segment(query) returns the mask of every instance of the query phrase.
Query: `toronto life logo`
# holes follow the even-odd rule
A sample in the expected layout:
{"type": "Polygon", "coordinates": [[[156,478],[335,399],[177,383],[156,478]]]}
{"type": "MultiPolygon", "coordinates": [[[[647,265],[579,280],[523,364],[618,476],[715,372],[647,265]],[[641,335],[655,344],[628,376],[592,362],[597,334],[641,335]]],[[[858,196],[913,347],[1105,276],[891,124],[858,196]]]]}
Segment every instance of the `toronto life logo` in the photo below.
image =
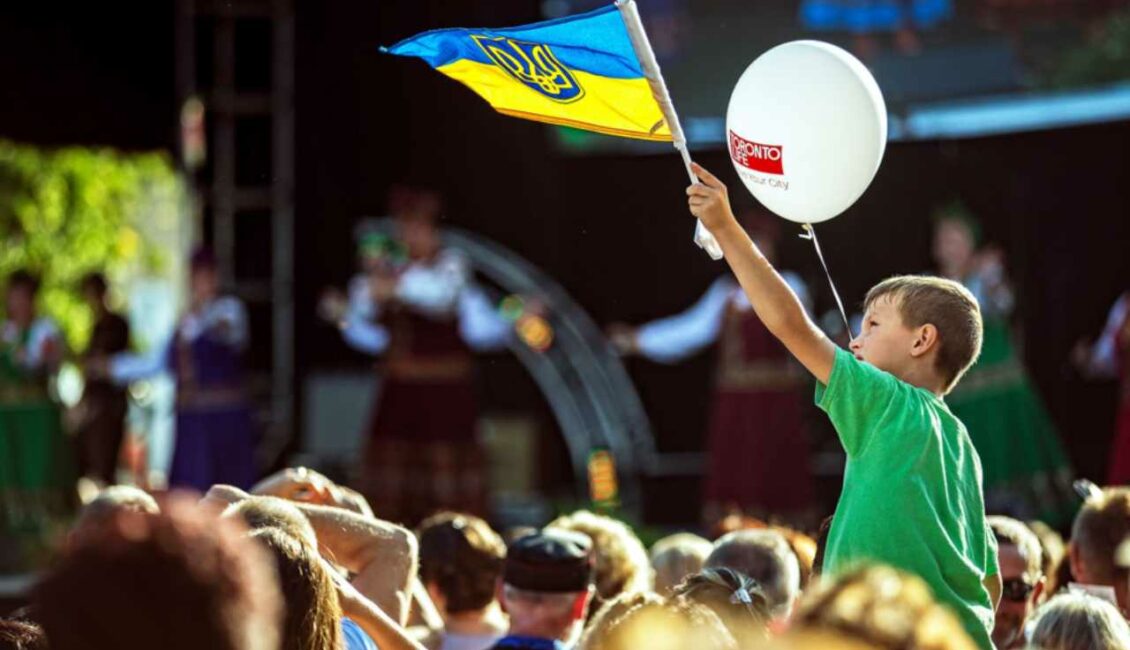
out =
{"type": "Polygon", "coordinates": [[[730,153],[733,160],[738,164],[751,170],[768,174],[783,175],[783,146],[762,144],[746,140],[730,129],[729,134],[730,153]]]}
{"type": "Polygon", "coordinates": [[[578,100],[584,96],[584,91],[570,70],[558,60],[548,45],[517,40],[505,37],[494,37],[483,35],[470,35],[474,41],[495,64],[513,78],[527,87],[552,100],[563,103],[569,103],[578,100]]]}

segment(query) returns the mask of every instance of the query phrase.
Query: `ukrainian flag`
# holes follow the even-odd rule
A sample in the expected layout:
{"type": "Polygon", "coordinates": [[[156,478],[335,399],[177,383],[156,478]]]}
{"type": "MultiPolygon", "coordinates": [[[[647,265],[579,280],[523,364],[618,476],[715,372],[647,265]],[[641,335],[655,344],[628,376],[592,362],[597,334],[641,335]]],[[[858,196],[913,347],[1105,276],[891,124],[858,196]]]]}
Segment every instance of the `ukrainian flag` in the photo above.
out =
{"type": "Polygon", "coordinates": [[[615,5],[587,13],[518,27],[497,29],[441,29],[418,34],[384,50],[393,54],[419,57],[440,72],[465,84],[500,112],[517,117],[604,133],[611,135],[669,142],[673,138],[631,43],[622,16],[615,5]]]}

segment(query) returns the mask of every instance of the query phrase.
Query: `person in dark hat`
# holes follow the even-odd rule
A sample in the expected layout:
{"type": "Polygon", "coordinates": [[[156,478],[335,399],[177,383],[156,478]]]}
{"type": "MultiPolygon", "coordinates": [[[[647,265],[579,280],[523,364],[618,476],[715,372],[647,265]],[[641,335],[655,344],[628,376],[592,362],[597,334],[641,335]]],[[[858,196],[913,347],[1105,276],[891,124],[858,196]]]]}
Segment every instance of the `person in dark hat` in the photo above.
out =
{"type": "Polygon", "coordinates": [[[517,539],[509,545],[500,588],[500,601],[510,617],[510,632],[493,647],[497,650],[556,650],[573,647],[580,635],[594,591],[594,562],[591,540],[582,534],[549,528],[517,539]]]}

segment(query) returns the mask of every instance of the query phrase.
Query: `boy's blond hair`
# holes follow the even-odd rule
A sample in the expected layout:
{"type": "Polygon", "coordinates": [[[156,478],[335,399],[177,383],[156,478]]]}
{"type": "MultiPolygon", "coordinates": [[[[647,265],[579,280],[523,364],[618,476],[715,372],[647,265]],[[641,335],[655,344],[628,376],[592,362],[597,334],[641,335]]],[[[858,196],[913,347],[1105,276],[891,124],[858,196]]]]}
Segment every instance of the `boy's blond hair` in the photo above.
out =
{"type": "Polygon", "coordinates": [[[894,300],[904,324],[912,329],[930,323],[937,329],[939,350],[936,360],[936,367],[945,382],[944,393],[949,393],[980,355],[983,336],[983,324],[979,305],[972,293],[958,282],[938,277],[903,275],[889,278],[879,283],[868,292],[864,305],[866,310],[881,297],[888,296],[894,300]]]}

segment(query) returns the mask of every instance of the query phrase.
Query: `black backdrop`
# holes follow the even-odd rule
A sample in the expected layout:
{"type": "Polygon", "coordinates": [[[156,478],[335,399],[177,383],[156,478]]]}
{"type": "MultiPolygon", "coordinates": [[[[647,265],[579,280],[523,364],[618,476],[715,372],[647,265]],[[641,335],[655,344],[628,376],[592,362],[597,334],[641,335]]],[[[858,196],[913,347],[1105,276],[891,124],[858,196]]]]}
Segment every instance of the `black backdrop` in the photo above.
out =
{"type": "MultiPolygon", "coordinates": [[[[494,238],[552,273],[600,322],[637,321],[673,312],[691,303],[721,270],[690,242],[693,225],[684,208],[685,175],[676,156],[571,158],[555,153],[545,127],[497,115],[469,91],[413,60],[382,56],[376,47],[431,27],[516,24],[537,19],[537,4],[529,1],[479,3],[342,1],[297,4],[297,350],[300,376],[314,369],[359,363],[314,316],[313,305],[320,287],[344,281],[352,271],[351,227],[358,216],[382,213],[389,184],[406,181],[430,185],[446,195],[448,222],[494,238]]],[[[960,196],[982,220],[987,238],[1004,246],[1021,296],[1016,322],[1022,328],[1025,356],[1081,474],[1102,479],[1117,393],[1112,383],[1085,384],[1068,369],[1067,356],[1075,339],[1096,333],[1110,304],[1130,283],[1130,122],[974,140],[891,145],[873,185],[856,207],[819,230],[830,266],[848,303],[857,303],[869,285],[891,273],[924,271],[929,265],[929,209],[938,203],[960,196]]],[[[0,18],[0,136],[43,145],[98,144],[130,149],[172,148],[176,131],[171,5],[145,2],[127,9],[80,5],[70,10],[5,6],[0,18]]],[[[663,450],[700,449],[710,365],[705,353],[683,365],[667,367],[640,361],[630,363],[663,450]]],[[[484,363],[493,401],[502,408],[543,407],[515,363],[500,356],[484,363]]],[[[782,263],[807,274],[825,309],[832,306],[806,242],[789,240],[782,263]]],[[[729,181],[736,203],[752,203],[720,151],[698,152],[695,157],[729,181]]]]}

